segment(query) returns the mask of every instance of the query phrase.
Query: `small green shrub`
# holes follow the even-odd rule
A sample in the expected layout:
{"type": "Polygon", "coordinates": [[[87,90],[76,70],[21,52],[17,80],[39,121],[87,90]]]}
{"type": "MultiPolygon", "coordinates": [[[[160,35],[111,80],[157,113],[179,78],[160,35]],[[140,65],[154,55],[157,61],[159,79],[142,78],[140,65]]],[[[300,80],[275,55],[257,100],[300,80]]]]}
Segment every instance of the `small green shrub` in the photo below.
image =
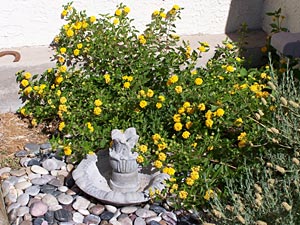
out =
{"type": "Polygon", "coordinates": [[[78,12],[69,3],[61,13],[67,22],[55,39],[56,52],[54,56],[56,67],[49,69],[42,74],[33,76],[28,72],[23,71],[17,74],[17,80],[20,84],[20,93],[26,104],[19,112],[30,119],[33,126],[39,123],[45,123],[56,135],[52,140],[53,145],[62,146],[65,154],[78,160],[89,152],[109,147],[111,130],[116,128],[124,130],[131,126],[135,127],[140,138],[136,149],[139,153],[138,162],[144,165],[150,164],[171,176],[164,193],[150,193],[161,198],[169,197],[176,207],[199,207],[210,198],[216,189],[221,189],[225,179],[238,172],[243,165],[244,158],[254,159],[265,139],[265,130],[256,124],[250,117],[259,109],[263,110],[267,118],[271,113],[262,102],[262,98],[269,102],[269,93],[265,88],[270,76],[263,70],[243,68],[243,59],[237,57],[238,50],[234,43],[226,40],[223,45],[218,47],[213,58],[209,62],[205,68],[196,66],[197,60],[210,48],[206,42],[200,42],[197,50],[191,49],[188,42],[179,43],[179,37],[175,32],[175,22],[182,10],[176,5],[167,12],[163,9],[153,12],[151,21],[146,27],[145,31],[141,33],[134,28],[128,15],[131,9],[121,3],[113,15],[87,16],[84,11],[78,12]]]}

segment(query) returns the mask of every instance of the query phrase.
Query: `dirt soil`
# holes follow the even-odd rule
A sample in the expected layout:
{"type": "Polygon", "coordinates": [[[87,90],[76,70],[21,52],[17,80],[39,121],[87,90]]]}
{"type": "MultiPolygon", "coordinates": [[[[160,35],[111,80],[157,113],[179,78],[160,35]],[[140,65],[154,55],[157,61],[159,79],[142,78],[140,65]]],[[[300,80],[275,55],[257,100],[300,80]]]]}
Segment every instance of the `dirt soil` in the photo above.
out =
{"type": "Polygon", "coordinates": [[[6,167],[6,166],[14,168],[19,168],[18,159],[13,155],[17,152],[23,149],[26,143],[36,143],[38,144],[45,143],[48,139],[47,135],[43,134],[40,127],[30,128],[28,121],[22,119],[15,113],[9,112],[11,113],[6,113],[0,114],[0,168],[6,167]]]}

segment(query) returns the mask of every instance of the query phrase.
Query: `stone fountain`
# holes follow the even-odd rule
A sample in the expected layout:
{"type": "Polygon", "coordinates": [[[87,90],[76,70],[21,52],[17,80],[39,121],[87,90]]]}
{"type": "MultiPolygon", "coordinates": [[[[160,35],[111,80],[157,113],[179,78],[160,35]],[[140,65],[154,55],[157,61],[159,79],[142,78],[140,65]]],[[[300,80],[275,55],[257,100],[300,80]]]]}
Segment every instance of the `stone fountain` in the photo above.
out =
{"type": "Polygon", "coordinates": [[[136,133],[135,128],[128,128],[124,133],[117,129],[114,129],[111,134],[113,144],[110,149],[100,151],[96,154],[88,154],[86,158],[82,160],[72,174],[76,184],[83,191],[89,195],[105,203],[117,205],[138,204],[148,201],[150,197],[149,194],[150,190],[162,190],[165,188],[164,181],[168,179],[169,175],[159,172],[152,168],[142,168],[136,161],[138,154],[137,152],[131,152],[137,142],[139,137],[136,133]]]}

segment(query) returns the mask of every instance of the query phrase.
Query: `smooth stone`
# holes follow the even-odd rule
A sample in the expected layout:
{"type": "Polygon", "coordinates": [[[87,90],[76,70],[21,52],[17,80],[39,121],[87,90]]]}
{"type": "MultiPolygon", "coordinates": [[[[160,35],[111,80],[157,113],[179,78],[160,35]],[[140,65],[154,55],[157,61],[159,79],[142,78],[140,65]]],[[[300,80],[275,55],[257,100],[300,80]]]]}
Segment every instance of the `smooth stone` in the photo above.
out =
{"type": "Polygon", "coordinates": [[[136,212],[136,211],[138,208],[134,206],[126,206],[122,208],[121,207],[121,212],[125,214],[131,214],[135,212],[136,212]]]}
{"type": "Polygon", "coordinates": [[[134,220],[133,225],[146,225],[146,223],[144,219],[140,217],[138,217],[134,220]]]}
{"type": "Polygon", "coordinates": [[[58,171],[57,170],[54,170],[50,171],[50,173],[51,175],[56,177],[58,173],[58,171]]]}
{"type": "Polygon", "coordinates": [[[43,225],[44,220],[45,222],[44,218],[37,218],[33,220],[33,225],[43,225]]]}
{"type": "Polygon", "coordinates": [[[55,219],[61,222],[69,222],[72,218],[72,214],[71,212],[64,209],[60,209],[54,212],[55,219]]]}
{"type": "Polygon", "coordinates": [[[48,182],[52,180],[52,179],[56,179],[54,178],[56,177],[49,174],[45,174],[41,176],[43,177],[41,178],[45,178],[44,179],[48,180],[48,182]]]}
{"type": "Polygon", "coordinates": [[[48,206],[44,203],[41,201],[37,201],[39,202],[34,202],[30,207],[30,213],[31,215],[36,217],[43,216],[48,210],[48,206]]]}
{"type": "Polygon", "coordinates": [[[24,168],[22,168],[18,170],[11,170],[10,173],[12,176],[20,177],[26,174],[26,169],[24,168]]]}
{"type": "Polygon", "coordinates": [[[78,209],[78,212],[85,216],[89,215],[91,213],[86,209],[78,209]]]}
{"type": "Polygon", "coordinates": [[[63,186],[64,182],[58,179],[55,178],[51,180],[47,183],[50,185],[57,187],[63,186]]]}
{"type": "Polygon", "coordinates": [[[54,158],[51,159],[55,160],[58,165],[58,169],[63,170],[67,171],[65,170],[67,170],[66,165],[66,163],[64,161],[54,158]]]}
{"type": "Polygon", "coordinates": [[[94,224],[98,225],[99,224],[101,220],[100,217],[92,214],[91,214],[89,215],[88,215],[84,218],[83,223],[90,224],[94,224]]]}
{"type": "Polygon", "coordinates": [[[2,174],[6,173],[10,173],[11,170],[13,170],[9,167],[4,167],[0,169],[0,176],[2,176],[2,174]]]}
{"type": "Polygon", "coordinates": [[[155,216],[157,217],[150,217],[145,220],[147,224],[151,222],[152,221],[160,222],[162,219],[160,216],[155,216]]]}
{"type": "Polygon", "coordinates": [[[36,185],[35,185],[28,187],[25,191],[25,193],[31,196],[36,196],[40,191],[40,187],[36,185]]]}
{"type": "Polygon", "coordinates": [[[49,211],[56,211],[64,208],[60,205],[54,205],[49,207],[49,211]]]}
{"type": "Polygon", "coordinates": [[[74,168],[74,165],[72,164],[67,164],[66,168],[67,172],[71,172],[74,168]]]}
{"type": "Polygon", "coordinates": [[[66,194],[71,195],[71,196],[76,195],[76,192],[70,189],[69,188],[66,192],[66,194]]]}
{"type": "Polygon", "coordinates": [[[6,181],[13,185],[14,185],[19,182],[23,181],[25,180],[23,180],[19,177],[14,176],[10,176],[9,178],[4,181],[6,181]]]}
{"type": "Polygon", "coordinates": [[[19,162],[22,167],[28,167],[28,164],[31,159],[32,158],[24,157],[22,158],[21,158],[19,162]]]}
{"type": "Polygon", "coordinates": [[[105,205],[105,209],[110,212],[115,213],[117,212],[117,208],[115,206],[109,205],[105,205]]]}
{"type": "Polygon", "coordinates": [[[64,205],[67,205],[72,203],[73,201],[73,197],[64,193],[61,193],[61,194],[57,196],[57,198],[58,202],[64,205]]]}
{"type": "Polygon", "coordinates": [[[20,225],[33,225],[32,221],[28,220],[25,220],[21,222],[20,225]]]}
{"type": "Polygon", "coordinates": [[[124,217],[119,217],[117,221],[121,223],[123,225],[132,225],[133,223],[131,219],[127,216],[122,216],[124,217]]]}
{"type": "Polygon", "coordinates": [[[14,222],[17,218],[17,209],[12,209],[10,213],[9,212],[8,217],[9,221],[14,222]]]}
{"type": "Polygon", "coordinates": [[[50,225],[54,224],[55,220],[54,213],[54,211],[47,211],[44,216],[44,218],[50,225]]]}
{"type": "Polygon", "coordinates": [[[113,220],[117,220],[118,217],[120,216],[120,217],[124,216],[128,216],[124,214],[121,214],[120,209],[116,209],[118,210],[114,213],[114,215],[110,220],[110,221],[113,220]]]}
{"type": "MultiPolygon", "coordinates": [[[[41,174],[32,173],[32,171],[29,175],[28,173],[28,178],[31,180],[41,178],[41,174]]],[[[32,181],[32,183],[33,183],[33,182],[32,181]]]]}
{"type": "Polygon", "coordinates": [[[9,205],[16,202],[18,197],[18,193],[16,189],[12,187],[9,191],[7,195],[5,197],[5,202],[8,206],[9,205]]]}
{"type": "Polygon", "coordinates": [[[50,194],[57,190],[57,188],[51,185],[43,185],[41,188],[41,192],[47,194],[49,194],[50,192],[50,194]]]}
{"type": "Polygon", "coordinates": [[[39,174],[48,174],[49,173],[47,169],[46,171],[46,169],[42,167],[37,165],[33,165],[31,168],[32,172],[39,174]]]}
{"type": "Polygon", "coordinates": [[[100,223],[100,225],[109,225],[109,222],[105,220],[102,220],[100,223]]]}
{"type": "Polygon", "coordinates": [[[25,150],[21,150],[15,153],[16,158],[17,157],[24,157],[28,156],[29,152],[25,150]]]}
{"type": "Polygon", "coordinates": [[[97,216],[101,214],[105,211],[105,207],[103,205],[97,204],[93,206],[89,209],[89,210],[91,214],[97,215],[97,216]]]}
{"type": "Polygon", "coordinates": [[[16,203],[13,203],[7,207],[7,212],[8,214],[11,210],[19,208],[21,206],[18,202],[14,202],[16,203]]]}
{"type": "Polygon", "coordinates": [[[29,143],[25,144],[24,149],[26,150],[31,152],[29,153],[35,154],[35,155],[39,154],[40,146],[40,145],[33,143],[29,143]]]}
{"type": "Polygon", "coordinates": [[[62,186],[58,187],[58,189],[59,191],[64,193],[67,192],[68,188],[69,187],[63,186],[62,186]]]}
{"type": "Polygon", "coordinates": [[[42,162],[42,167],[49,171],[60,169],[59,168],[57,161],[53,159],[46,159],[46,160],[42,162]]]}
{"type": "Polygon", "coordinates": [[[109,223],[111,225],[123,225],[123,224],[116,220],[110,220],[109,223]]]}
{"type": "Polygon", "coordinates": [[[166,209],[161,206],[153,204],[154,205],[151,205],[149,209],[153,211],[158,214],[165,212],[166,212],[166,209]]]}
{"type": "Polygon", "coordinates": [[[32,204],[36,202],[40,202],[41,200],[42,199],[37,197],[39,196],[35,196],[35,197],[30,199],[28,205],[30,208],[32,204]]]}
{"type": "Polygon", "coordinates": [[[44,150],[47,149],[52,149],[52,147],[50,143],[48,142],[46,143],[44,143],[40,145],[40,149],[44,150]]]}
{"type": "Polygon", "coordinates": [[[44,185],[48,183],[48,180],[47,179],[40,177],[42,178],[35,178],[31,180],[32,184],[37,185],[44,185]]]}
{"type": "Polygon", "coordinates": [[[90,203],[90,201],[83,197],[79,196],[77,196],[75,201],[72,205],[75,210],[82,209],[87,209],[90,203]]]}
{"type": "Polygon", "coordinates": [[[75,223],[82,223],[84,219],[84,216],[78,212],[74,212],[76,213],[73,213],[73,217],[72,218],[75,223]]]}
{"type": "Polygon", "coordinates": [[[177,223],[177,219],[176,215],[172,212],[163,212],[161,216],[163,220],[165,220],[168,224],[172,225],[176,225],[177,223]]]}
{"type": "Polygon", "coordinates": [[[20,206],[17,210],[17,216],[20,217],[24,216],[25,214],[29,213],[29,207],[23,206],[21,208],[20,206]]]}
{"type": "Polygon", "coordinates": [[[17,202],[21,205],[19,206],[24,206],[28,204],[29,200],[29,194],[28,193],[24,193],[22,194],[18,197],[17,202]]]}
{"type": "Polygon", "coordinates": [[[158,215],[154,212],[150,210],[142,208],[138,209],[135,213],[138,217],[146,218],[151,217],[157,216],[158,215]]]}
{"type": "Polygon", "coordinates": [[[100,217],[102,220],[106,220],[109,221],[112,217],[113,219],[114,213],[108,211],[104,211],[100,216],[100,217]]]}
{"type": "Polygon", "coordinates": [[[57,199],[52,195],[51,194],[47,194],[42,198],[42,202],[44,203],[49,207],[57,205],[59,205],[59,203],[57,199]]]}
{"type": "Polygon", "coordinates": [[[24,215],[23,218],[23,219],[28,221],[32,221],[32,215],[29,213],[28,213],[24,215]]]}
{"type": "Polygon", "coordinates": [[[154,220],[153,220],[148,223],[146,224],[151,225],[160,225],[162,224],[154,220]]]}
{"type": "Polygon", "coordinates": [[[65,185],[70,188],[74,186],[75,184],[75,182],[73,178],[71,173],[69,173],[65,180],[65,185]]]}
{"type": "Polygon", "coordinates": [[[15,188],[17,189],[24,190],[30,187],[31,185],[32,187],[32,183],[27,181],[21,181],[23,182],[18,182],[20,183],[15,184],[15,188]]]}
{"type": "Polygon", "coordinates": [[[37,159],[31,159],[27,164],[28,167],[31,166],[37,165],[38,167],[40,165],[40,161],[37,159]]]}
{"type": "Polygon", "coordinates": [[[65,170],[58,170],[57,175],[57,176],[61,175],[65,177],[66,177],[70,174],[65,170]]]}
{"type": "Polygon", "coordinates": [[[8,194],[11,189],[15,189],[16,188],[12,185],[15,185],[11,183],[10,182],[6,180],[4,181],[3,182],[1,186],[2,186],[2,194],[4,198],[7,194],[8,194]]]}

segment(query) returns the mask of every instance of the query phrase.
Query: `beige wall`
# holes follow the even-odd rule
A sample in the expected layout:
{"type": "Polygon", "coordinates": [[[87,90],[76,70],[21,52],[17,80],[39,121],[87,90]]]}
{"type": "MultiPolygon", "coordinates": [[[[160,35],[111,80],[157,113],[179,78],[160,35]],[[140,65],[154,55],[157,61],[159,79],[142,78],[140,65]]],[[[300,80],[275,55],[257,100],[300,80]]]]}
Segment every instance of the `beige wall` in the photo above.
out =
{"type": "MultiPolygon", "coordinates": [[[[282,14],[287,18],[284,20],[283,27],[289,28],[290,32],[300,32],[300,0],[264,0],[264,8],[263,13],[269,12],[273,12],[278,9],[281,8],[282,10],[282,14]]],[[[272,19],[268,16],[264,16],[263,19],[262,27],[266,32],[270,32],[270,28],[269,24],[272,23],[272,19]]]]}

